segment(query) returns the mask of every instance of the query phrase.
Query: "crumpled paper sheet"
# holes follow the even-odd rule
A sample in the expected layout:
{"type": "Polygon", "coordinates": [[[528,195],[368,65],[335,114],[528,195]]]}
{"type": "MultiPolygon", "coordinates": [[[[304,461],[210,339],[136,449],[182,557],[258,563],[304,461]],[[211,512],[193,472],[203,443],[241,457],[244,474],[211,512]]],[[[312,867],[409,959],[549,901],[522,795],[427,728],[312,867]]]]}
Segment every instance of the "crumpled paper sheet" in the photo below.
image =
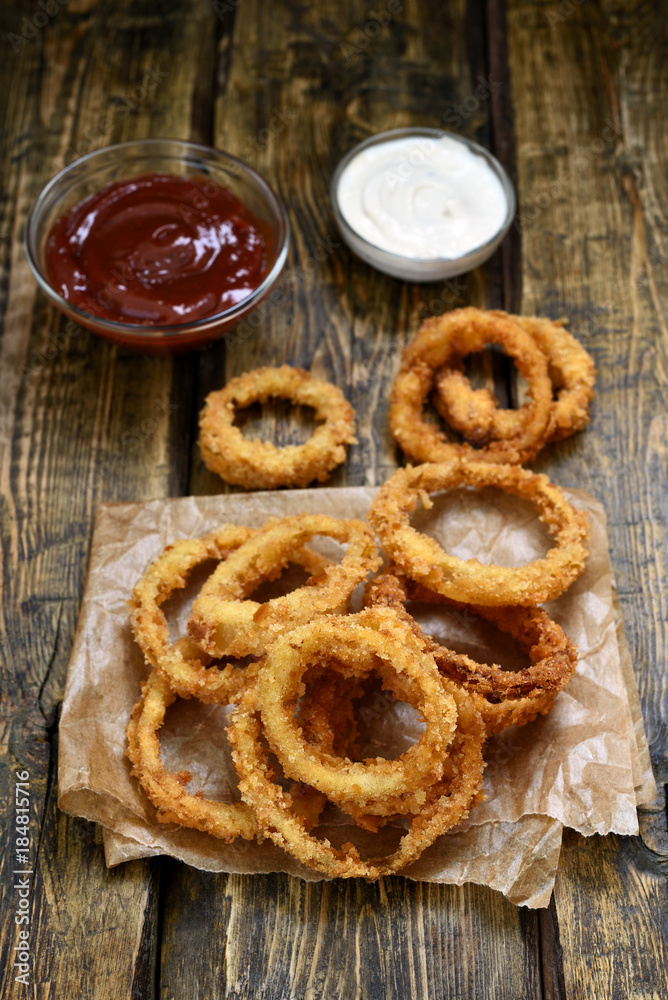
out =
{"type": "MultiPolygon", "coordinates": [[[[615,607],[603,508],[581,490],[568,495],[590,514],[589,557],[583,576],[548,609],[579,647],[580,659],[576,675],[548,715],[524,727],[506,730],[490,741],[485,779],[485,799],[458,828],[440,838],[404,874],[409,878],[458,884],[469,881],[494,887],[518,905],[547,906],[556,875],[563,825],[585,834],[637,834],[636,804],[656,795],[628,651],[622,665],[618,635],[624,636],[615,607]]],[[[125,727],[148,670],[130,632],[127,601],[136,580],[169,541],[204,534],[225,521],[258,526],[269,517],[305,511],[365,519],[375,488],[320,489],[177,499],[101,506],[96,520],[87,584],[69,670],[60,725],[59,804],[63,810],[103,824],[107,864],[164,853],[206,870],[248,873],[282,871],[313,881],[322,878],[267,841],[224,844],[205,833],[157,823],[154,810],[133,778],[125,754],[125,727]]],[[[529,504],[497,491],[456,490],[437,499],[433,509],[416,512],[412,522],[436,536],[449,551],[463,557],[517,566],[544,553],[550,538],[529,504]]],[[[170,709],[161,736],[165,764],[193,772],[192,788],[228,801],[236,796],[235,777],[222,725],[211,725],[212,715],[223,723],[228,709],[184,700],[170,709]]],[[[515,654],[506,636],[467,615],[414,607],[417,617],[441,640],[472,655],[510,667],[515,654]]],[[[333,810],[324,831],[333,843],[354,838],[363,848],[365,836],[333,810]]],[[[415,717],[398,709],[396,722],[406,738],[416,731],[415,717]]],[[[380,832],[375,844],[387,850],[399,832],[390,828],[380,832]]]]}

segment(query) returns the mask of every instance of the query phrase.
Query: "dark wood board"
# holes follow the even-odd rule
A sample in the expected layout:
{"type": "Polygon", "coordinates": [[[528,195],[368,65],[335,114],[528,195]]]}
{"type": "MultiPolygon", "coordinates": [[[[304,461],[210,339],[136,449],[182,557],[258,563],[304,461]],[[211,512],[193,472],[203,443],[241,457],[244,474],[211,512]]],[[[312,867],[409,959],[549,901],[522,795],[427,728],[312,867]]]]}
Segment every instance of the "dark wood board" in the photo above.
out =
{"type": "MultiPolygon", "coordinates": [[[[480,31],[474,33],[464,5],[431,6],[429,17],[435,32],[453,40],[446,53],[422,27],[426,8],[409,5],[365,45],[369,13],[364,4],[276,7],[271,21],[261,18],[259,0],[244,0],[235,14],[230,52],[223,52],[225,87],[216,104],[214,144],[240,154],[267,176],[289,206],[294,244],[282,283],[285,295],[279,307],[267,309],[252,336],[239,332],[204,353],[200,367],[199,398],[234,375],[268,362],[298,364],[343,386],[356,411],[359,445],[352,448],[346,466],[333,475],[332,484],[360,485],[381,482],[396,468],[397,454],[386,425],[389,391],[403,344],[422,316],[460,304],[487,304],[487,272],[435,285],[415,287],[376,274],[349,254],[337,232],[329,203],[329,181],[338,160],[353,145],[371,133],[411,123],[440,127],[475,90],[487,59],[480,31]],[[476,67],[469,63],[470,46],[475,48],[476,67]]],[[[192,915],[181,908],[184,874],[167,892],[165,931],[169,936],[162,963],[163,997],[177,996],[176,983],[190,992],[223,980],[225,997],[342,995],[439,997],[456,996],[514,996],[513,980],[527,981],[527,997],[539,993],[536,914],[525,914],[518,925],[514,909],[484,890],[431,886],[418,908],[443,950],[428,972],[415,958],[415,923],[394,931],[395,912],[377,905],[377,887],[361,885],[335,892],[336,906],[330,915],[334,887],[317,883],[307,886],[289,877],[253,876],[250,901],[240,879],[208,879],[195,897],[192,915]],[[212,952],[204,981],[184,953],[205,900],[210,918],[229,942],[224,955],[212,952]],[[477,953],[477,969],[455,967],[447,960],[462,932],[451,911],[459,910],[465,897],[481,918],[471,923],[469,947],[477,953]],[[312,912],[322,914],[293,936],[289,929],[290,913],[301,911],[305,892],[312,912]],[[358,919],[350,919],[343,901],[353,898],[355,911],[373,912],[374,935],[361,934],[358,919]],[[277,885],[283,899],[270,938],[264,912],[275,907],[277,885]],[[308,941],[316,928],[319,940],[316,966],[308,941]],[[222,885],[235,885],[233,908],[222,885]],[[498,976],[510,963],[514,976],[498,976]]],[[[488,141],[490,104],[486,97],[463,123],[463,132],[473,138],[488,141]]],[[[195,448],[190,491],[196,493],[220,493],[225,486],[204,468],[195,448]]],[[[263,432],[274,438],[279,411],[264,407],[263,432]]],[[[403,889],[410,900],[418,888],[403,889]]]]}
{"type": "Polygon", "coordinates": [[[575,835],[566,836],[556,891],[554,965],[562,955],[565,996],[622,998],[668,996],[665,945],[668,911],[665,831],[667,766],[666,694],[668,547],[668,339],[665,322],[666,268],[665,212],[668,208],[663,111],[658,95],[666,86],[665,56],[668,27],[658,5],[600,4],[545,6],[510,0],[508,12],[508,42],[515,121],[520,202],[518,219],[523,243],[523,311],[569,316],[571,330],[592,352],[599,370],[592,422],[586,432],[542,454],[535,466],[562,484],[584,487],[603,502],[608,516],[612,562],[642,705],[660,799],[641,813],[641,837],[585,841],[575,835]]]}
{"type": "MultiPolygon", "coordinates": [[[[356,410],[359,444],[351,449],[346,466],[333,474],[332,485],[358,485],[384,481],[397,466],[397,452],[386,425],[388,398],[402,347],[422,316],[465,304],[486,305],[488,271],[425,286],[409,285],[376,273],[351,256],[338,234],[329,201],[329,184],[337,162],[348,149],[372,133],[408,124],[442,127],[451,117],[460,118],[457,107],[480,86],[475,75],[484,78],[486,58],[479,30],[476,34],[476,66],[468,62],[472,31],[465,4],[405,4],[379,33],[373,35],[368,7],[363,4],[300,4],[275,8],[270,22],[260,16],[261,4],[246,0],[236,11],[231,55],[225,52],[225,89],[216,103],[214,139],[218,146],[242,153],[271,181],[289,206],[293,238],[289,260],[281,282],[281,306],[268,306],[252,336],[245,324],[219,346],[207,351],[201,362],[200,398],[232,376],[268,362],[298,364],[341,385],[356,410]],[[445,52],[435,38],[450,38],[445,52]],[[435,32],[421,30],[426,19],[435,32]]],[[[484,97],[462,122],[462,133],[480,141],[488,141],[490,100],[484,97]]],[[[196,493],[219,493],[225,486],[204,468],[195,449],[190,489],[196,493]]],[[[264,433],[275,435],[275,411],[265,408],[264,433]]]]}
{"type": "Polygon", "coordinates": [[[517,982],[522,982],[523,997],[541,997],[537,914],[516,907],[487,890],[469,884],[461,889],[394,878],[370,885],[358,880],[308,883],[283,875],[255,876],[218,876],[190,872],[174,864],[166,881],[161,996],[167,1000],[186,994],[224,997],[236,1000],[264,997],[312,1000],[322,997],[358,996],[374,1000],[390,997],[467,998],[490,996],[516,998],[517,982]],[[214,945],[193,964],[191,951],[204,923],[214,945]]]}
{"type": "MultiPolygon", "coordinates": [[[[0,997],[309,997],[655,997],[668,993],[666,974],[666,679],[668,340],[662,306],[666,280],[665,20],[659,4],[531,4],[503,0],[400,3],[377,32],[367,4],[178,1],[159,8],[148,0],[73,0],[22,42],[10,43],[34,12],[13,0],[0,11],[3,142],[0,146],[0,248],[2,252],[0,374],[2,597],[2,788],[9,803],[17,767],[31,770],[31,830],[36,873],[31,899],[32,993],[19,994],[9,971],[16,930],[11,898],[3,909],[0,952],[5,970],[0,997]],[[600,375],[592,425],[585,434],[548,451],[538,464],[562,484],[584,486],[606,503],[614,540],[613,559],[661,795],[641,816],[641,838],[566,838],[554,904],[540,914],[517,909],[486,889],[415,884],[398,878],[379,883],[304,883],[286,876],[214,876],[162,859],[105,870],[100,838],[91,825],[61,815],[56,808],[57,716],[83,586],[95,507],[102,500],[222,492],[223,485],[203,468],[195,445],[197,412],[206,393],[243,369],[281,361],[302,365],[341,384],[357,410],[359,444],[330,482],[335,485],[383,482],[401,460],[386,430],[387,398],[401,348],[424,315],[470,303],[570,315],[573,330],[595,354],[600,375]],[[177,362],[134,355],[67,327],[37,292],[21,249],[21,229],[29,206],[45,181],[71,156],[120,139],[151,135],[190,137],[226,148],[256,166],[279,189],[289,207],[294,238],[280,306],[263,311],[260,326],[177,362]],[[369,133],[403,123],[451,127],[493,148],[519,182],[520,220],[500,254],[484,269],[454,281],[420,288],[372,273],[342,247],[327,200],[329,179],[339,156],[369,133]],[[482,78],[491,93],[474,100],[482,78]]],[[[298,421],[283,428],[284,409],[266,407],[256,417],[265,432],[283,441],[304,432],[298,421]]],[[[4,884],[11,884],[11,814],[0,835],[4,884]]],[[[500,395],[514,389],[506,365],[485,368],[500,395]]]]}
{"type": "MultiPolygon", "coordinates": [[[[190,428],[190,398],[183,381],[174,386],[172,361],[140,357],[103,343],[47,308],[32,279],[20,244],[26,211],[42,186],[67,160],[99,146],[140,135],[188,135],[199,127],[191,107],[203,89],[202,72],[213,74],[219,21],[208,4],[175,3],[165,12],[148,3],[103,4],[73,0],[31,35],[32,9],[18,3],[3,5],[3,106],[6,131],[0,159],[4,197],[0,229],[6,269],[1,291],[3,334],[1,346],[3,621],[0,637],[3,669],[2,735],[3,787],[12,802],[16,768],[30,770],[32,860],[36,865],[30,904],[34,996],[112,997],[153,995],[157,949],[157,885],[160,867],[142,861],[107,873],[100,839],[89,825],[66,817],[55,808],[57,715],[84,582],[94,513],[98,501],[183,493],[187,462],[177,444],[190,428]],[[30,37],[12,46],[9,34],[30,37]]],[[[17,996],[12,972],[16,903],[8,888],[0,948],[5,973],[0,996],[17,996]]],[[[3,826],[2,884],[12,885],[13,837],[10,816],[3,826]]]]}

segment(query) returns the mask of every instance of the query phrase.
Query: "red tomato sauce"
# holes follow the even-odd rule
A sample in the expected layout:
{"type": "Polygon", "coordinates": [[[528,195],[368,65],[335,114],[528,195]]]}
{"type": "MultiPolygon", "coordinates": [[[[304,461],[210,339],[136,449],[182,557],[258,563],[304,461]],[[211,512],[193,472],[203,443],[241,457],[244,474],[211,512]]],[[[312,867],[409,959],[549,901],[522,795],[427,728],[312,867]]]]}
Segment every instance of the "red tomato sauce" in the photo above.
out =
{"type": "Polygon", "coordinates": [[[233,194],[207,178],[190,179],[164,174],[152,174],[115,182],[81,202],[57,220],[46,242],[46,268],[54,288],[68,301],[84,311],[109,320],[147,326],[183,324],[221,312],[244,300],[260,285],[266,273],[267,246],[261,222],[233,194]]]}

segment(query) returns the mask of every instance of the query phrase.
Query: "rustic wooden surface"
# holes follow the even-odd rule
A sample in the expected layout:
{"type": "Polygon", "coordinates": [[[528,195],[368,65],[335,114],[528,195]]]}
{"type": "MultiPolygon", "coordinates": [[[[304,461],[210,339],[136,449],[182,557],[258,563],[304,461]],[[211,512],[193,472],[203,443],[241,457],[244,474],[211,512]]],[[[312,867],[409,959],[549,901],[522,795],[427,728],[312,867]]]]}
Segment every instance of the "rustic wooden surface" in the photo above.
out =
{"type": "MultiPolygon", "coordinates": [[[[175,2],[72,0],[36,29],[31,19],[39,8],[8,0],[1,9],[3,141],[0,151],[0,248],[2,252],[0,372],[1,530],[3,560],[1,753],[6,822],[2,828],[2,997],[290,998],[353,997],[659,998],[668,995],[665,946],[668,930],[666,801],[668,573],[668,341],[664,306],[666,286],[666,21],[661,4],[507,1],[400,2],[386,27],[366,30],[373,13],[363,2],[263,5],[257,0],[175,2]],[[61,815],[55,806],[58,709],[84,581],[94,510],[100,501],[220,491],[220,483],[202,468],[193,438],[197,411],[207,391],[256,364],[288,362],[307,366],[342,385],[358,411],[359,443],[332,482],[351,485],[384,481],[398,463],[386,426],[387,394],[401,347],[423,315],[468,303],[569,315],[573,330],[593,352],[599,369],[598,394],[589,431],[550,450],[539,463],[562,484],[584,486],[605,502],[611,526],[612,557],[661,796],[641,813],[641,838],[565,838],[557,887],[549,910],[525,912],[484,888],[419,885],[397,878],[378,885],[304,883],[286,876],[212,876],[163,859],[105,870],[99,836],[90,825],[61,815]],[[281,309],[268,310],[258,331],[178,360],[142,358],[104,344],[82,330],[70,335],[36,290],[21,249],[21,229],[30,204],[45,181],[74,154],[128,137],[185,136],[227,148],[254,164],[279,189],[289,208],[294,235],[281,309]],[[328,180],[341,153],[371,132],[402,124],[446,125],[492,147],[518,180],[519,223],[489,266],[454,282],[419,288],[376,275],[341,247],[328,202],[328,180]],[[36,872],[31,895],[31,987],[14,983],[13,811],[14,771],[30,769],[32,858],[36,872]],[[489,82],[490,98],[474,98],[481,77],[489,82]]],[[[257,416],[267,433],[282,437],[275,410],[257,416]]],[[[495,370],[499,392],[509,373],[495,370]]]]}

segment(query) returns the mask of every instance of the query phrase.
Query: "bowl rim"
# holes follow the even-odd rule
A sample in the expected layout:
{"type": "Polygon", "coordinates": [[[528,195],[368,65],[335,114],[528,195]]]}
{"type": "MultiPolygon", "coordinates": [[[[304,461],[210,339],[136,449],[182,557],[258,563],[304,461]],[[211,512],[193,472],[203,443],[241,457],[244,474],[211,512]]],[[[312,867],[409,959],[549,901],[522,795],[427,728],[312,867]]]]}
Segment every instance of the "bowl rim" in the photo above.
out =
{"type": "Polygon", "coordinates": [[[91,324],[111,333],[135,336],[142,339],[163,339],[205,330],[245,315],[257,301],[261,300],[275,282],[284,267],[290,245],[291,231],[287,210],[282,200],[260,173],[233,154],[202,144],[176,138],[164,137],[130,140],[105,146],[87,153],[65,165],[43,186],[27,214],[23,232],[23,247],[29,266],[39,286],[54,305],[67,315],[81,317],[81,325],[89,329],[91,324]],[[76,168],[80,168],[96,158],[123,150],[157,149],[161,146],[171,146],[174,156],[187,153],[214,155],[239,168],[239,173],[248,174],[266,197],[279,224],[276,259],[262,282],[244,299],[227,309],[196,320],[176,325],[149,326],[108,319],[83,310],[60,295],[48,281],[40,265],[36,242],[36,224],[43,206],[53,188],[76,168]]]}
{"type": "Polygon", "coordinates": [[[516,212],[516,195],[511,179],[504,167],[490,151],[475,141],[451,131],[424,126],[407,126],[372,134],[349,150],[338,163],[330,183],[330,198],[337,223],[344,234],[349,233],[373,254],[382,255],[389,261],[398,264],[409,262],[418,267],[423,264],[426,268],[458,262],[464,262],[477,256],[488,248],[491,254],[508,232],[516,212]],[[351,226],[345,218],[339,204],[338,188],[343,172],[354,157],[367,147],[410,135],[420,135],[438,139],[447,137],[459,142],[483,157],[499,178],[507,201],[507,211],[503,223],[491,238],[459,256],[418,258],[395,253],[373,243],[351,226]]]}

